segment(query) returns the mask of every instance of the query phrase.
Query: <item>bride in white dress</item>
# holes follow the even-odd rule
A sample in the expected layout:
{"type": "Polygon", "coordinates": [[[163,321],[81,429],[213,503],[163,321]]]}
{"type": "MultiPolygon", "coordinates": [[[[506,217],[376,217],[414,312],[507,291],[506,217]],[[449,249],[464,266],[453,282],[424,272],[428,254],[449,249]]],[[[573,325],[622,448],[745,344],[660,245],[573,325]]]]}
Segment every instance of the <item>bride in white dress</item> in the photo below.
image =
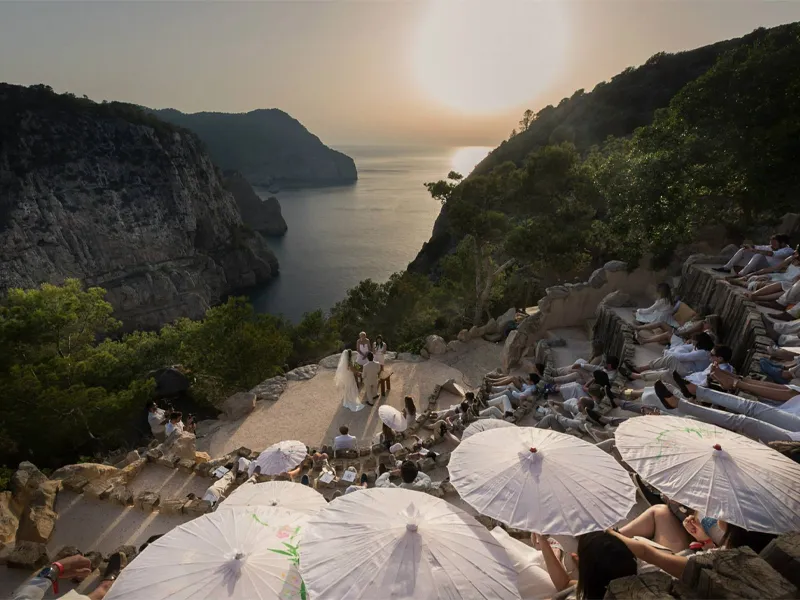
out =
{"type": "Polygon", "coordinates": [[[348,409],[354,412],[360,411],[366,406],[360,402],[358,387],[353,373],[350,368],[351,360],[351,350],[344,350],[340,358],[335,375],[334,380],[335,385],[342,395],[343,406],[348,409]]]}

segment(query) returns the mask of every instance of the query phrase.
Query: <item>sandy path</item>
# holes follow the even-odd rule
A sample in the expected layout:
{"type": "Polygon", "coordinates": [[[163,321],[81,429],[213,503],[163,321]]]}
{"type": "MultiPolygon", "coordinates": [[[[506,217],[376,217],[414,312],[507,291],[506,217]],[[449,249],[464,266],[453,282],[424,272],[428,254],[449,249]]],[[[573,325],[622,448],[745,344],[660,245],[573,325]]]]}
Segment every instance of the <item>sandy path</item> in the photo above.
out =
{"type": "MultiPolygon", "coordinates": [[[[242,446],[255,450],[261,450],[280,440],[297,439],[313,447],[331,443],[340,425],[348,424],[351,434],[359,438],[359,442],[365,445],[379,430],[378,405],[386,403],[401,409],[405,395],[413,396],[419,409],[436,386],[453,377],[458,383],[465,383],[461,372],[437,360],[429,360],[417,363],[395,362],[390,365],[393,371],[391,393],[373,408],[367,407],[355,413],[343,408],[333,381],[334,369],[321,369],[313,379],[301,382],[293,381],[277,402],[259,402],[253,412],[244,419],[230,423],[222,422],[220,428],[197,441],[198,450],[208,451],[212,456],[220,456],[242,446]]],[[[458,399],[448,394],[442,394],[439,402],[440,406],[454,404],[458,399]]]]}

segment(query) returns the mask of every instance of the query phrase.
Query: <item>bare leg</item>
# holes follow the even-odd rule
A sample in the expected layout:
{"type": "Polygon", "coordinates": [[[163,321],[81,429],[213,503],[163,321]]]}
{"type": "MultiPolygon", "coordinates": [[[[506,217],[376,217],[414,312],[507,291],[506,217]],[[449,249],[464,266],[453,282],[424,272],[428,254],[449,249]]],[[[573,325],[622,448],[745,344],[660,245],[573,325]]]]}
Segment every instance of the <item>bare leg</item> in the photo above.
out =
{"type": "Polygon", "coordinates": [[[640,344],[655,343],[660,343],[662,344],[667,343],[671,340],[672,336],[672,332],[665,332],[655,335],[651,336],[647,336],[639,332],[636,334],[638,340],[640,344]]]}
{"type": "Polygon", "coordinates": [[[678,552],[688,549],[691,539],[688,533],[684,528],[682,523],[674,516],[668,506],[662,504],[651,507],[635,519],[620,529],[620,533],[628,537],[638,536],[646,538],[668,548],[674,552],[678,552]]]}
{"type": "Polygon", "coordinates": [[[767,399],[780,402],[784,402],[798,395],[797,392],[783,385],[770,382],[760,381],[745,378],[739,379],[728,373],[715,368],[711,375],[723,388],[729,391],[739,389],[767,399]]]}
{"type": "Polygon", "coordinates": [[[652,331],[663,330],[663,325],[660,321],[656,321],[651,323],[642,324],[634,326],[634,329],[638,331],[645,331],[643,330],[652,331]]]}
{"type": "Polygon", "coordinates": [[[754,300],[760,299],[761,300],[774,300],[784,293],[780,282],[776,282],[765,286],[755,291],[745,293],[745,296],[754,300]],[[776,296],[773,299],[772,296],[776,296]]]}

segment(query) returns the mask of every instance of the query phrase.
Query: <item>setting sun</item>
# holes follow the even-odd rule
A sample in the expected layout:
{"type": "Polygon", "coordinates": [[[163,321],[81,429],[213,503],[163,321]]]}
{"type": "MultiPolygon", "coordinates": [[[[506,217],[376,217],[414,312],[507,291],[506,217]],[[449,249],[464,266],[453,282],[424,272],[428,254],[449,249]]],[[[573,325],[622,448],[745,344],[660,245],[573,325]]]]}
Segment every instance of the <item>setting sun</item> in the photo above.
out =
{"type": "Polygon", "coordinates": [[[413,42],[413,69],[421,89],[433,99],[447,106],[468,113],[492,113],[523,105],[552,84],[559,71],[564,67],[569,35],[563,5],[555,2],[476,2],[452,3],[445,0],[435,0],[422,19],[413,42]]]}

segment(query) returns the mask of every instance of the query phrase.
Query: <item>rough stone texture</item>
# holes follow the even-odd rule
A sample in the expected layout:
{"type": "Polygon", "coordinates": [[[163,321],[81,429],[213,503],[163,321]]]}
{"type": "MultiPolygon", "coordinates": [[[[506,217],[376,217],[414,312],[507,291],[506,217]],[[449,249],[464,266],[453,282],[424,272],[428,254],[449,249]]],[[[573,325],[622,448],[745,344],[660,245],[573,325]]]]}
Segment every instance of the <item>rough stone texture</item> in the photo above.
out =
{"type": "Polygon", "coordinates": [[[17,540],[46,543],[53,531],[57,517],[54,508],[57,494],[61,485],[61,481],[51,481],[30,462],[22,462],[12,477],[11,484],[14,504],[21,509],[17,534],[17,540]]]}
{"type": "Polygon", "coordinates": [[[480,328],[482,337],[487,334],[492,334],[500,332],[501,330],[498,325],[497,319],[491,318],[485,325],[480,328]]]}
{"type": "Polygon", "coordinates": [[[286,373],[285,378],[290,381],[303,381],[311,379],[315,376],[319,367],[317,364],[313,364],[296,368],[286,373]]]}
{"type": "Polygon", "coordinates": [[[241,173],[234,171],[225,171],[223,183],[226,190],[233,194],[245,224],[254,230],[266,236],[283,236],[288,228],[286,223],[282,216],[280,203],[276,197],[270,196],[264,199],[257,195],[250,184],[241,173]]]}
{"type": "Polygon", "coordinates": [[[59,283],[68,275],[109,290],[106,297],[126,329],[153,328],[180,317],[197,318],[228,293],[268,280],[278,271],[277,260],[261,237],[246,231],[233,196],[224,189],[209,155],[196,137],[186,132],[150,126],[145,118],[111,116],[108,111],[49,95],[44,102],[40,101],[48,92],[4,84],[0,88],[0,109],[13,125],[0,153],[0,195],[4,200],[4,227],[0,233],[0,289],[33,287],[43,282],[59,283]]]}
{"type": "Polygon", "coordinates": [[[516,315],[516,307],[510,308],[496,319],[497,331],[502,333],[508,325],[514,322],[516,315]]]}
{"type": "Polygon", "coordinates": [[[618,308],[634,306],[635,304],[628,293],[618,291],[614,291],[602,299],[601,305],[618,308]]]}
{"type": "Polygon", "coordinates": [[[760,553],[760,557],[764,559],[769,565],[777,571],[793,585],[800,590],[800,533],[796,532],[783,535],[774,540],[760,553]]]}
{"type": "Polygon", "coordinates": [[[336,369],[338,366],[341,357],[341,353],[337,354],[334,354],[324,358],[319,363],[319,368],[332,369],[336,369]]]}
{"type": "Polygon", "coordinates": [[[0,493],[0,545],[5,544],[13,543],[16,537],[16,533],[19,525],[19,518],[21,513],[21,509],[14,500],[10,491],[0,493]]]}
{"type": "Polygon", "coordinates": [[[469,330],[468,334],[470,339],[473,339],[477,337],[480,337],[479,330],[478,326],[474,325],[469,329],[469,330]]]}
{"type": "Polygon", "coordinates": [[[195,458],[194,462],[197,464],[200,464],[208,462],[211,460],[211,456],[206,452],[195,452],[195,458]]]}
{"type": "Polygon", "coordinates": [[[784,233],[791,236],[799,231],[800,231],[800,214],[796,213],[788,213],[783,216],[782,221],[778,229],[779,233],[784,233]]]}
{"type": "Polygon", "coordinates": [[[209,502],[205,500],[199,499],[194,499],[186,503],[183,507],[183,512],[190,515],[200,515],[205,514],[211,511],[211,506],[209,502]]]}
{"type": "Polygon", "coordinates": [[[61,480],[65,488],[70,489],[70,484],[72,480],[80,479],[89,482],[99,479],[108,479],[116,475],[120,472],[116,467],[95,463],[79,463],[81,464],[67,465],[58,469],[51,474],[50,479],[55,480],[61,480]]]}
{"type": "Polygon", "coordinates": [[[125,506],[130,506],[134,504],[134,500],[132,492],[124,485],[115,485],[110,492],[108,498],[109,501],[125,506]]]}
{"type": "Polygon", "coordinates": [[[135,502],[136,507],[147,512],[153,511],[159,503],[160,498],[158,493],[146,491],[141,493],[136,497],[135,502]]]}
{"type": "Polygon", "coordinates": [[[155,379],[156,385],[155,396],[158,398],[168,398],[177,396],[188,391],[190,384],[189,380],[179,369],[172,367],[168,367],[151,372],[149,376],[155,379]]]}
{"type": "Polygon", "coordinates": [[[469,335],[469,331],[466,329],[461,329],[457,335],[457,337],[458,341],[465,342],[469,341],[470,337],[469,335]]]}
{"type": "Polygon", "coordinates": [[[425,345],[425,349],[432,355],[440,355],[446,353],[447,349],[446,343],[442,337],[437,335],[429,335],[426,339],[425,345]]]}
{"type": "Polygon", "coordinates": [[[121,469],[139,460],[141,457],[138,451],[134,450],[127,453],[124,459],[118,463],[114,465],[116,468],[121,469]]]}
{"type": "Polygon", "coordinates": [[[254,410],[256,403],[256,394],[249,392],[239,392],[227,398],[223,404],[223,409],[224,417],[229,420],[237,420],[245,416],[254,410]]]}
{"type": "Polygon", "coordinates": [[[420,351],[420,357],[423,359],[427,359],[430,357],[430,353],[429,352],[426,348],[422,348],[420,351]]]}
{"type": "Polygon", "coordinates": [[[604,600],[671,600],[675,597],[673,593],[673,578],[664,572],[659,571],[647,573],[639,576],[633,576],[615,579],[609,584],[604,600]]]}
{"type": "Polygon", "coordinates": [[[285,390],[288,384],[287,378],[282,376],[277,376],[264,381],[251,390],[249,391],[255,394],[258,401],[266,400],[273,401],[277,401],[278,399],[285,390]]]}
{"type": "Polygon", "coordinates": [[[594,288],[599,288],[607,283],[606,269],[601,268],[594,271],[591,275],[589,279],[589,285],[594,288]]]}
{"type": "Polygon", "coordinates": [[[182,498],[171,498],[173,499],[160,500],[158,507],[160,512],[167,514],[178,514],[182,513],[183,506],[186,504],[186,500],[182,498]]]}
{"type": "Polygon", "coordinates": [[[720,276],[699,261],[692,261],[684,270],[678,293],[682,300],[698,312],[707,309],[720,316],[726,327],[720,332],[721,342],[731,347],[733,354],[731,362],[739,373],[761,372],[757,361],[767,355],[772,342],[767,336],[763,324],[763,317],[757,305],[744,297],[743,290],[722,283],[720,276]]]}
{"type": "Polygon", "coordinates": [[[46,546],[42,543],[27,541],[17,541],[14,549],[7,559],[7,567],[24,569],[31,571],[42,567],[50,563],[46,546]]]}
{"type": "Polygon", "coordinates": [[[80,550],[75,546],[67,545],[61,547],[59,551],[52,557],[52,561],[58,561],[64,558],[81,554],[80,550]]]}
{"type": "Polygon", "coordinates": [[[194,460],[196,449],[196,439],[193,434],[186,432],[179,433],[174,431],[159,447],[162,455],[168,458],[187,459],[194,460]]]}
{"type": "Polygon", "coordinates": [[[496,333],[488,333],[483,335],[483,339],[490,342],[495,343],[502,341],[503,334],[498,332],[496,333]]]}
{"type": "Polygon", "coordinates": [[[614,272],[623,271],[627,270],[627,264],[623,261],[616,260],[612,260],[604,264],[603,269],[609,272],[614,272]]]}
{"type": "Polygon", "coordinates": [[[453,340],[449,342],[448,342],[446,347],[448,351],[456,352],[463,348],[464,344],[461,342],[457,340],[453,340]]]}

